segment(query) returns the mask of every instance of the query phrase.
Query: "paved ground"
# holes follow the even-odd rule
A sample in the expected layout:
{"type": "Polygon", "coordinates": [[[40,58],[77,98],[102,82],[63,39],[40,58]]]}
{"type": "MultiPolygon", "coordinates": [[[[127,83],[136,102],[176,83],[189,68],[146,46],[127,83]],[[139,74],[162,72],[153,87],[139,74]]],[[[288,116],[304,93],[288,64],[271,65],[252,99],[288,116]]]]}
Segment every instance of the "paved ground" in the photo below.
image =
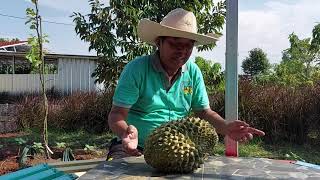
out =
{"type": "Polygon", "coordinates": [[[155,170],[146,164],[142,156],[137,158],[133,157],[115,160],[108,162],[104,162],[80,177],[80,180],[95,179],[143,179],[216,179],[292,179],[320,179],[320,169],[303,166],[291,163],[288,161],[273,160],[264,158],[239,158],[217,157],[210,157],[203,166],[191,174],[183,174],[169,175],[157,173],[155,170]]]}

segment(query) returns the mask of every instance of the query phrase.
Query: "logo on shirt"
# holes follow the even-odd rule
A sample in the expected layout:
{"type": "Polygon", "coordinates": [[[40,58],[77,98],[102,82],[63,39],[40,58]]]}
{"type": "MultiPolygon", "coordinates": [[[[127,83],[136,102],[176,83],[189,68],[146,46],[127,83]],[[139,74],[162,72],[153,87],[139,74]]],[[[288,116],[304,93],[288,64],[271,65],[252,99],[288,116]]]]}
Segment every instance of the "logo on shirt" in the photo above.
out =
{"type": "Polygon", "coordinates": [[[184,86],[183,91],[185,95],[186,95],[190,94],[191,95],[193,91],[192,86],[184,86]]]}
{"type": "Polygon", "coordinates": [[[181,89],[184,95],[192,95],[193,91],[193,87],[191,81],[189,80],[186,80],[182,81],[181,85],[181,89]]]}

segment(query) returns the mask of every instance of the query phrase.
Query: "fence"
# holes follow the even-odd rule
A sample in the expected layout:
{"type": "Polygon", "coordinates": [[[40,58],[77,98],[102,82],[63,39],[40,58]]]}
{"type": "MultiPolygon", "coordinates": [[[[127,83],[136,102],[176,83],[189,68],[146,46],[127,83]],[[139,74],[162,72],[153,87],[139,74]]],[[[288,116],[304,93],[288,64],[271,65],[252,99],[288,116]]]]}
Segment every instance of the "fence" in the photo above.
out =
{"type": "MultiPolygon", "coordinates": [[[[1,74],[0,77],[0,91],[3,92],[17,93],[26,92],[35,92],[37,93],[41,91],[40,79],[39,74],[1,74]]],[[[58,78],[56,74],[48,74],[50,75],[45,75],[46,88],[49,89],[53,87],[58,87],[60,86],[58,80],[57,82],[57,78],[58,78]]]]}

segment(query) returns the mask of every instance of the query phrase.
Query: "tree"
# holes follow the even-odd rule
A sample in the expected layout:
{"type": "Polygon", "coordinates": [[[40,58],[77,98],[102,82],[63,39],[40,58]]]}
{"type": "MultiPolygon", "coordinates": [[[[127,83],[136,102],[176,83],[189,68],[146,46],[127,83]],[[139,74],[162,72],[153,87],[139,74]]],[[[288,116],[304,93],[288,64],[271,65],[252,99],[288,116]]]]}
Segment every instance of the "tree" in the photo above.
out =
{"type": "Polygon", "coordinates": [[[204,59],[204,58],[198,56],[198,57],[195,58],[195,63],[197,64],[201,71],[202,72],[205,83],[208,90],[209,91],[223,91],[225,86],[225,81],[223,73],[221,71],[221,64],[219,63],[212,63],[212,61],[204,59]]]}
{"type": "Polygon", "coordinates": [[[266,72],[269,68],[270,66],[269,61],[267,58],[266,52],[265,54],[262,49],[258,48],[255,48],[249,51],[249,57],[246,57],[243,62],[242,64],[242,68],[244,73],[253,76],[258,75],[258,74],[266,72]]]}
{"type": "MultiPolygon", "coordinates": [[[[105,6],[97,0],[89,0],[91,8],[91,13],[86,15],[74,12],[72,16],[76,25],[75,30],[82,40],[90,43],[89,50],[96,50],[99,61],[98,66],[93,74],[96,78],[97,82],[106,84],[110,87],[114,86],[123,67],[127,62],[135,57],[149,53],[155,48],[139,41],[137,35],[137,26],[140,19],[145,18],[158,22],[170,11],[175,8],[180,7],[194,12],[198,22],[198,28],[200,33],[207,33],[211,32],[219,34],[222,29],[225,22],[226,9],[225,2],[219,2],[215,6],[211,0],[205,0],[201,1],[197,0],[178,0],[174,1],[168,0],[161,1],[141,0],[110,0],[110,6],[105,6]]],[[[206,50],[211,49],[216,45],[214,44],[199,47],[199,50],[206,50]]]]}
{"type": "Polygon", "coordinates": [[[306,67],[305,71],[305,75],[308,79],[309,78],[311,77],[312,69],[312,63],[316,62],[320,60],[320,23],[313,28],[312,32],[312,36],[311,38],[299,39],[299,38],[295,33],[291,33],[289,36],[290,47],[287,49],[283,51],[283,55],[282,60],[284,61],[297,60],[302,62],[306,67]]]}
{"type": "Polygon", "coordinates": [[[297,86],[312,85],[320,80],[320,74],[319,67],[315,66],[318,61],[319,64],[320,56],[320,24],[317,24],[312,31],[312,37],[303,39],[299,39],[299,38],[295,33],[291,33],[289,36],[290,47],[282,52],[282,59],[281,63],[275,66],[272,71],[271,71],[260,76],[256,78],[259,83],[267,83],[271,82],[288,86],[297,86]]]}
{"type": "Polygon", "coordinates": [[[45,153],[47,158],[50,158],[50,154],[54,153],[50,150],[50,149],[48,145],[48,128],[47,130],[48,125],[47,121],[48,117],[48,102],[46,94],[46,89],[44,76],[45,70],[44,54],[43,47],[43,43],[48,42],[45,38],[47,37],[42,35],[41,17],[39,13],[38,2],[38,0],[31,0],[35,7],[35,10],[31,8],[27,8],[26,11],[27,16],[28,20],[27,19],[26,24],[30,24],[30,29],[36,32],[36,36],[31,36],[33,37],[29,38],[28,42],[31,46],[31,48],[26,57],[37,70],[38,70],[40,79],[42,98],[43,96],[43,111],[44,113],[43,118],[44,118],[43,122],[42,139],[44,146],[46,150],[45,153]]]}
{"type": "Polygon", "coordinates": [[[304,64],[301,61],[297,60],[291,60],[289,61],[283,61],[278,65],[275,68],[275,73],[278,78],[278,82],[281,84],[289,86],[297,86],[304,85],[306,81],[307,83],[308,78],[305,76],[304,72],[306,68],[304,64]]]}

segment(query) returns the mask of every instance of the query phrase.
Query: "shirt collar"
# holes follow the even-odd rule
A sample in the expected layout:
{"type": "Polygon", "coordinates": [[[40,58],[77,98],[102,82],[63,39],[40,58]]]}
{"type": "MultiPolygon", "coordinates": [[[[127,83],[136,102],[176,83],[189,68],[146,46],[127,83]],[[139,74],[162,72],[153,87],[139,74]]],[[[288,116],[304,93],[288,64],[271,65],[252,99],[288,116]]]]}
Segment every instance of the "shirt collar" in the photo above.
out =
{"type": "MultiPolygon", "coordinates": [[[[161,64],[159,55],[159,51],[157,51],[151,56],[152,64],[152,65],[155,71],[156,70],[158,72],[162,72],[166,73],[166,72],[163,68],[161,64]]],[[[185,64],[178,70],[182,72],[182,73],[188,70],[187,65],[185,64]]]]}

